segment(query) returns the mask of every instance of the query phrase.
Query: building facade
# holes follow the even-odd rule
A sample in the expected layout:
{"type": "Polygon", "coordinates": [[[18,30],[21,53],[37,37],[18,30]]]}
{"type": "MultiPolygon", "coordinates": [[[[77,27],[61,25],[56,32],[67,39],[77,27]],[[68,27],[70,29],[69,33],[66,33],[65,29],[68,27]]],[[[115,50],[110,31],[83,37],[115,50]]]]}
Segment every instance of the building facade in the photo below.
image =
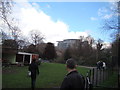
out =
{"type": "Polygon", "coordinates": [[[75,46],[73,45],[80,39],[66,39],[62,41],[58,41],[58,43],[57,47],[60,49],[67,49],[69,47],[75,46]]]}

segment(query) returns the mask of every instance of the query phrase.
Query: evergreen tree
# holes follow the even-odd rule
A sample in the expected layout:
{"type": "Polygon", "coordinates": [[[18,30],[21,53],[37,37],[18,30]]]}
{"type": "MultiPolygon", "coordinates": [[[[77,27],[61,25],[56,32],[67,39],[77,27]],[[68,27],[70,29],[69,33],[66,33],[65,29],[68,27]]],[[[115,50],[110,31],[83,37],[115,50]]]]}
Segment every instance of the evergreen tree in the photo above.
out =
{"type": "Polygon", "coordinates": [[[43,53],[43,58],[46,59],[50,60],[55,59],[57,55],[56,52],[55,48],[53,43],[49,42],[48,42],[43,53]]]}

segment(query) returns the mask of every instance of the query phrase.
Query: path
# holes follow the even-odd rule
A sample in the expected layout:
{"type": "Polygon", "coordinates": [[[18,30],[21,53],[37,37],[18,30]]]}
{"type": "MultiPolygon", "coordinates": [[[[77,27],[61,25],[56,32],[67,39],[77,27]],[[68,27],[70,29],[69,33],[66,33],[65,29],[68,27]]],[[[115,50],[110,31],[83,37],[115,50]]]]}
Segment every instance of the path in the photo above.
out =
{"type": "Polygon", "coordinates": [[[91,69],[95,68],[97,67],[95,67],[83,66],[79,65],[79,67],[82,67],[91,69]]]}

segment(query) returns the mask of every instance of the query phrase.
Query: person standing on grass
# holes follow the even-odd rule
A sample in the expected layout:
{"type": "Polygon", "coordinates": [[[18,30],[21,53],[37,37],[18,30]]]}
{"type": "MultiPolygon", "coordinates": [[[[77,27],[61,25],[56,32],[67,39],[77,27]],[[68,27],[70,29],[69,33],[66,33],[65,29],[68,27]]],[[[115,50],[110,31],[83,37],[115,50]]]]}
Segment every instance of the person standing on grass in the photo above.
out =
{"type": "Polygon", "coordinates": [[[31,73],[31,86],[32,90],[36,89],[35,88],[36,76],[38,73],[39,75],[39,71],[38,66],[36,62],[36,59],[33,59],[31,64],[29,66],[29,70],[31,73]]]}
{"type": "Polygon", "coordinates": [[[68,59],[66,62],[66,66],[68,73],[65,77],[61,85],[60,90],[67,89],[73,88],[72,89],[74,90],[74,88],[80,88],[80,90],[84,90],[85,88],[85,80],[83,76],[79,73],[78,72],[76,68],[77,65],[76,64],[74,59],[68,59]]]}

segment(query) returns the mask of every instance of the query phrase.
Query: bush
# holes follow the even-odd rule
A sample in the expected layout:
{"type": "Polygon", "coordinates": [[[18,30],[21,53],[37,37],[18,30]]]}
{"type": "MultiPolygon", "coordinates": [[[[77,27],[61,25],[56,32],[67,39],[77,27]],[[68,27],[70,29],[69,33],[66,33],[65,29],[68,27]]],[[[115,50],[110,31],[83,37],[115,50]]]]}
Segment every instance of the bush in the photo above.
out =
{"type": "Polygon", "coordinates": [[[63,57],[59,57],[55,59],[54,62],[59,63],[60,63],[64,64],[65,62],[64,58],[63,57]]]}

